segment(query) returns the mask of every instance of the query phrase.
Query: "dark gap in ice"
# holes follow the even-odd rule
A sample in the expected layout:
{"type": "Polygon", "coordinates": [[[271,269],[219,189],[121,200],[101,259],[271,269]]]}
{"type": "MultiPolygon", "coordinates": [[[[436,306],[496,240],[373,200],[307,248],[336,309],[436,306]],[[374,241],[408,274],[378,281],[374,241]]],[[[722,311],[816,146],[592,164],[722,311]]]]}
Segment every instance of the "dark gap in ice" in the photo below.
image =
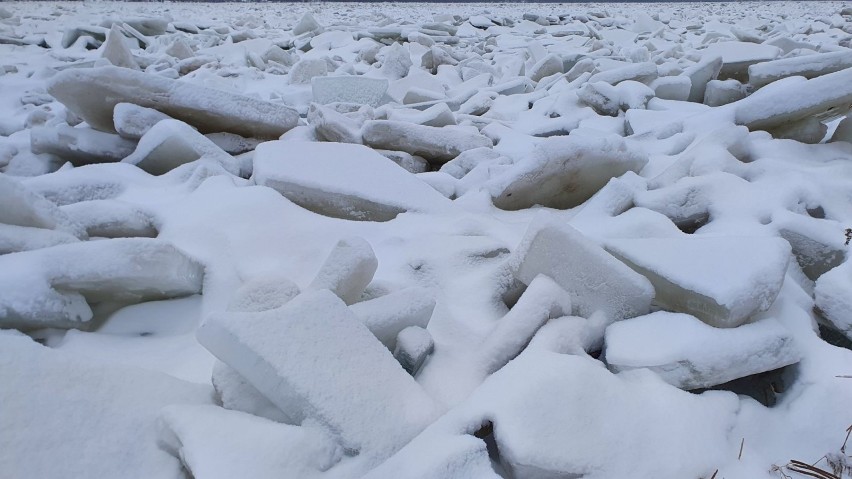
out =
{"type": "Polygon", "coordinates": [[[710,215],[707,211],[699,214],[689,216],[681,219],[673,220],[678,229],[687,234],[693,234],[700,228],[709,223],[710,215]]]}
{"type": "Polygon", "coordinates": [[[818,219],[825,219],[826,217],[825,212],[822,206],[818,205],[812,208],[806,208],[807,214],[812,217],[818,219]]]}
{"type": "Polygon", "coordinates": [[[506,287],[504,291],[501,293],[500,297],[505,306],[509,309],[513,308],[528,286],[517,279],[513,279],[512,283],[506,287]]]}
{"type": "Polygon", "coordinates": [[[791,376],[794,372],[795,364],[781,368],[740,378],[729,382],[708,388],[691,390],[690,392],[699,394],[709,390],[724,391],[729,391],[737,394],[751,397],[766,407],[772,407],[776,405],[779,396],[786,391],[787,387],[792,381],[791,376]]]}
{"type": "Polygon", "coordinates": [[[841,332],[824,321],[820,320],[818,321],[819,335],[822,340],[834,346],[852,350],[852,341],[841,332]]]}
{"type": "Polygon", "coordinates": [[[473,435],[485,442],[487,450],[492,467],[495,473],[504,478],[510,478],[511,476],[505,469],[502,464],[500,455],[494,435],[494,429],[493,424],[490,420],[486,420],[480,428],[473,435]]]}

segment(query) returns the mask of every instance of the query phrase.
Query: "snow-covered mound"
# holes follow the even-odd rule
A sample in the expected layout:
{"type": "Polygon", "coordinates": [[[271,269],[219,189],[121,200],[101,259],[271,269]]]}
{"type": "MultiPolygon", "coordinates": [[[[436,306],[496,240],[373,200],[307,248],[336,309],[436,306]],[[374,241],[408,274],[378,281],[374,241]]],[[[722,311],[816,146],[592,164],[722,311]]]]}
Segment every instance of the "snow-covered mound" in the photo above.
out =
{"type": "Polygon", "coordinates": [[[852,8],[833,2],[614,4],[216,3],[4,2],[0,15],[0,477],[19,478],[586,478],[852,478],[852,361],[852,8]]]}

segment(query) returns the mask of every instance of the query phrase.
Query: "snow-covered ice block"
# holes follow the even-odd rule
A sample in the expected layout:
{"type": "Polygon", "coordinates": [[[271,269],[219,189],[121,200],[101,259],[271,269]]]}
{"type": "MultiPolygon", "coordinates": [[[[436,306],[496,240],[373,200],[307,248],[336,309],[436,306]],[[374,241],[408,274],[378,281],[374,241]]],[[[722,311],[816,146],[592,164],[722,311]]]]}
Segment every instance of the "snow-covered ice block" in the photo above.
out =
{"type": "Polygon", "coordinates": [[[248,138],[231,133],[223,132],[213,133],[204,135],[216,145],[229,154],[234,155],[239,155],[254,150],[263,140],[252,138],[248,138]]]}
{"type": "Polygon", "coordinates": [[[333,292],[347,304],[353,304],[358,300],[372,279],[374,274],[378,267],[378,261],[369,243],[361,237],[350,237],[338,241],[322,265],[307,290],[321,290],[326,289],[333,292]]]}
{"type": "Polygon", "coordinates": [[[717,56],[705,56],[697,63],[689,67],[682,74],[690,79],[691,87],[688,99],[691,102],[701,103],[704,99],[708,82],[717,78],[722,67],[723,61],[721,57],[717,56]]]}
{"type": "Polygon", "coordinates": [[[644,109],[650,99],[654,97],[654,90],[644,84],[628,80],[613,86],[605,82],[586,83],[577,93],[579,99],[590,106],[601,115],[617,116],[621,110],[644,109]]]}
{"type": "Polygon", "coordinates": [[[712,80],[707,83],[703,103],[709,106],[719,106],[729,104],[747,97],[746,87],[738,81],[733,79],[726,80],[712,80]]]}
{"type": "Polygon", "coordinates": [[[86,231],[82,226],[76,223],[54,203],[29,188],[17,180],[5,174],[0,174],[0,223],[10,225],[48,229],[67,233],[81,239],[87,239],[86,231]]]}
{"type": "Polygon", "coordinates": [[[158,232],[154,219],[151,214],[139,207],[120,200],[96,200],[80,202],[60,207],[72,220],[83,226],[90,237],[118,238],[125,237],[156,237],[158,232]]]}
{"type": "Polygon", "coordinates": [[[484,441],[470,434],[451,434],[442,431],[430,434],[425,433],[418,436],[396,454],[364,476],[364,479],[383,479],[395,477],[410,479],[457,478],[495,479],[502,478],[494,470],[484,441]]]}
{"type": "Polygon", "coordinates": [[[719,79],[734,79],[744,82],[748,80],[748,70],[751,65],[776,59],[781,53],[780,48],[769,45],[746,42],[729,41],[713,43],[704,50],[703,54],[708,57],[722,57],[722,65],[719,75],[719,79]]]}
{"type": "Polygon", "coordinates": [[[51,478],[68,477],[179,478],[184,477],[179,461],[161,449],[157,443],[157,415],[162,408],[171,404],[211,404],[213,399],[210,387],[186,382],[158,372],[100,364],[39,345],[24,335],[0,330],[0,403],[4,404],[0,418],[0,459],[4,476],[19,478],[51,478]],[[32,451],[40,451],[43,461],[32,457],[32,451]]]}
{"type": "Polygon", "coordinates": [[[289,74],[289,81],[291,84],[298,85],[312,83],[313,79],[317,77],[322,77],[328,75],[328,62],[323,58],[303,58],[293,65],[289,74]]]}
{"type": "Polygon", "coordinates": [[[315,129],[318,138],[331,142],[362,144],[361,125],[357,120],[347,117],[331,108],[314,103],[313,102],[309,108],[307,117],[308,121],[315,129]]]}
{"type": "Polygon", "coordinates": [[[102,47],[101,53],[101,57],[106,59],[110,63],[115,66],[133,69],[139,69],[139,65],[136,61],[128,46],[123,33],[118,24],[113,24],[102,47]]]}
{"type": "Polygon", "coordinates": [[[161,414],[162,429],[160,437],[166,449],[181,461],[195,479],[225,479],[239,477],[249,477],[259,479],[272,479],[284,477],[313,478],[335,465],[343,456],[343,450],[328,435],[317,429],[281,424],[240,412],[232,411],[211,405],[175,405],[164,408],[161,414]]]}
{"type": "Polygon", "coordinates": [[[178,120],[160,120],[143,135],[134,152],[121,161],[134,165],[152,175],[162,175],[181,165],[203,158],[217,163],[233,174],[240,174],[240,169],[236,160],[210,140],[186,123],[178,120]]]}
{"type": "Polygon", "coordinates": [[[313,101],[322,104],[341,102],[365,104],[375,107],[380,106],[389,86],[388,79],[369,78],[369,77],[349,75],[350,76],[335,76],[315,77],[311,79],[313,101]]]}
{"type": "Polygon", "coordinates": [[[549,277],[570,294],[574,312],[587,318],[596,311],[602,311],[612,320],[628,318],[648,313],[654,294],[654,288],[647,279],[632,270],[574,228],[568,225],[537,224],[533,223],[513,254],[512,263],[517,279],[529,285],[540,273],[549,277]]]}
{"type": "Polygon", "coordinates": [[[659,478],[702,477],[711,475],[718,464],[736,456],[739,440],[729,438],[741,404],[733,394],[715,393],[699,396],[673,388],[647,371],[632,371],[614,375],[596,361],[576,356],[528,350],[484,382],[471,397],[440,421],[455,423],[457,427],[479,420],[493,422],[493,437],[500,463],[513,477],[574,478],[655,477],[659,478]],[[660,461],[659,450],[675,451],[690,460],[660,461]],[[616,424],[618,427],[596,427],[601,424],[616,424]],[[616,450],[619,460],[612,459],[616,450]]]}
{"type": "Polygon", "coordinates": [[[393,109],[388,112],[388,119],[392,121],[399,121],[434,127],[440,127],[457,124],[456,118],[447,104],[442,102],[421,111],[410,109],[393,109]]]}
{"type": "Polygon", "coordinates": [[[588,199],[612,178],[620,176],[628,171],[637,172],[647,164],[648,158],[641,150],[632,148],[624,139],[614,135],[598,137],[573,135],[566,137],[554,137],[545,139],[535,147],[529,156],[518,162],[504,173],[488,183],[494,205],[502,209],[513,210],[528,208],[536,204],[556,208],[569,208],[579,205],[588,199]]]}
{"type": "Polygon", "coordinates": [[[476,356],[483,373],[488,374],[494,373],[520,354],[536,333],[548,320],[568,315],[572,312],[572,296],[551,278],[544,275],[538,275],[531,282],[512,309],[501,319],[493,330],[476,349],[476,356]]]}
{"type": "Polygon", "coordinates": [[[778,214],[773,217],[773,225],[778,227],[779,235],[790,243],[793,253],[803,272],[810,279],[815,281],[825,273],[843,263],[846,257],[846,248],[843,236],[836,225],[825,221],[789,213],[787,214],[778,214]]]}
{"type": "Polygon", "coordinates": [[[678,76],[672,76],[660,77],[655,80],[649,85],[654,91],[656,97],[663,99],[681,101],[688,101],[692,87],[692,83],[689,77],[684,75],[678,76]]]}
{"type": "Polygon", "coordinates": [[[136,142],[122,137],[118,135],[85,128],[75,128],[65,125],[53,127],[41,127],[33,128],[30,132],[32,153],[47,153],[55,155],[66,161],[70,161],[75,167],[94,163],[117,162],[131,154],[136,147],[136,142]]]}
{"type": "Polygon", "coordinates": [[[385,150],[377,149],[376,152],[389,159],[407,171],[414,174],[426,172],[429,168],[429,163],[424,158],[404,152],[391,150],[385,150]]]}
{"type": "Polygon", "coordinates": [[[822,315],[847,337],[852,340],[852,297],[849,293],[852,289],[852,263],[848,262],[835,268],[822,275],[816,282],[814,290],[815,305],[822,315]]]}
{"type": "Polygon", "coordinates": [[[115,105],[113,113],[113,121],[116,132],[122,137],[134,140],[138,140],[146,133],[157,123],[162,120],[171,119],[171,117],[152,108],[148,108],[129,103],[119,103],[115,105]]]}
{"type": "Polygon", "coordinates": [[[416,155],[421,156],[436,164],[442,164],[454,158],[464,151],[481,147],[492,147],[492,140],[482,135],[475,129],[467,127],[447,126],[440,128],[397,121],[379,120],[367,121],[362,129],[364,143],[374,148],[404,151],[416,155]]]}
{"type": "Polygon", "coordinates": [[[658,77],[657,65],[651,62],[644,62],[642,63],[629,64],[624,66],[602,71],[594,74],[588,79],[588,83],[600,82],[604,82],[614,86],[621,82],[630,80],[648,84],[658,77]]]}
{"type": "Polygon", "coordinates": [[[754,374],[774,370],[798,362],[801,356],[788,329],[775,319],[770,318],[728,329],[715,328],[688,314],[658,312],[612,324],[606,330],[604,355],[609,368],[615,372],[643,368],[652,370],[665,381],[681,389],[689,390],[711,387],[754,374]]]}
{"type": "Polygon", "coordinates": [[[320,32],[324,29],[310,13],[305,13],[300,19],[298,23],[294,26],[292,30],[292,34],[297,36],[304,33],[313,32],[320,32]]]}
{"type": "Polygon", "coordinates": [[[63,231],[4,224],[0,222],[0,255],[44,248],[57,245],[71,243],[79,241],[77,237],[63,231]]]}
{"type": "Polygon", "coordinates": [[[812,78],[852,67],[852,51],[848,50],[791,57],[759,63],[749,66],[748,71],[750,84],[756,87],[760,87],[789,76],[802,76],[806,78],[812,78]]]}
{"type": "Polygon", "coordinates": [[[554,53],[552,53],[543,57],[530,68],[528,75],[531,80],[537,82],[548,76],[563,72],[563,62],[562,57],[554,53]]]}
{"type": "Polygon", "coordinates": [[[736,123],[747,126],[750,130],[775,128],[806,117],[826,111],[833,107],[842,106],[852,103],[852,67],[805,81],[789,82],[776,82],[763,88],[756,94],[738,103],[735,118],[736,123]]]}
{"type": "Polygon", "coordinates": [[[231,410],[240,411],[282,423],[292,423],[293,421],[268,399],[231,367],[218,360],[214,363],[211,380],[223,407],[231,410]]]}
{"type": "Polygon", "coordinates": [[[540,349],[561,354],[584,355],[601,350],[603,346],[605,329],[611,322],[602,314],[595,314],[588,318],[573,316],[567,316],[551,319],[539,329],[530,341],[528,348],[533,349],[540,349]]]}
{"type": "Polygon", "coordinates": [[[367,221],[387,221],[406,211],[432,211],[446,207],[450,202],[429,186],[383,156],[362,145],[329,143],[295,142],[275,141],[260,144],[254,154],[254,177],[256,184],[271,187],[295,203],[309,210],[331,217],[367,221]]]}
{"type": "Polygon", "coordinates": [[[113,110],[117,103],[131,103],[145,107],[154,108],[176,119],[184,121],[199,129],[202,133],[229,132],[249,137],[276,138],[295,126],[298,120],[298,111],[284,105],[264,101],[183,81],[172,80],[162,76],[148,74],[124,68],[112,66],[88,69],[66,69],[49,80],[48,92],[94,128],[107,132],[114,131],[113,110]]]}
{"type": "Polygon", "coordinates": [[[311,291],[300,295],[279,309],[257,313],[215,313],[198,329],[197,336],[202,344],[246,379],[295,422],[308,421],[322,425],[339,437],[343,446],[350,451],[358,451],[365,457],[385,458],[394,453],[432,422],[439,413],[438,407],[400,366],[390,353],[348,309],[341,300],[328,291],[311,291]]]}
{"type": "Polygon", "coordinates": [[[274,276],[264,276],[250,279],[238,288],[229,302],[227,310],[235,312],[259,312],[279,308],[298,295],[300,291],[297,285],[288,279],[274,276]]]}
{"type": "Polygon", "coordinates": [[[352,304],[349,308],[381,342],[390,350],[394,350],[398,336],[403,329],[414,327],[426,328],[431,318],[435,305],[434,291],[421,287],[408,287],[377,298],[352,304]]]}
{"type": "Polygon", "coordinates": [[[635,270],[650,280],[656,291],[655,302],[665,308],[693,315],[712,326],[726,328],[739,326],[755,313],[768,309],[773,303],[783,284],[791,249],[788,243],[780,238],[762,237],[709,237],[692,235],[683,237],[613,240],[607,242],[607,250],[635,270]]]}
{"type": "Polygon", "coordinates": [[[441,166],[440,171],[458,179],[462,178],[480,164],[494,161],[501,157],[500,153],[491,148],[484,148],[484,147],[465,151],[452,160],[441,166]]]}
{"type": "Polygon", "coordinates": [[[394,350],[394,357],[409,374],[416,375],[428,357],[434,350],[434,342],[429,332],[425,329],[418,326],[408,326],[399,333],[394,350]]]}
{"type": "Polygon", "coordinates": [[[826,135],[828,128],[819,118],[812,116],[789,122],[774,128],[766,129],[774,138],[781,139],[791,139],[802,143],[813,144],[820,143],[826,135]]]}

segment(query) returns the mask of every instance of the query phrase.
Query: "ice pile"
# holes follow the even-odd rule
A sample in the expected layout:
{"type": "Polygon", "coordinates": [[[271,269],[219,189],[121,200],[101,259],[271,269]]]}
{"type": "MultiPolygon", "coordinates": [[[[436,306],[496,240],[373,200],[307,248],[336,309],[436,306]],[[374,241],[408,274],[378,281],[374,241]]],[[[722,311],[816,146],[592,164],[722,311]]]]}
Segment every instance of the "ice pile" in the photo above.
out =
{"type": "Polygon", "coordinates": [[[840,446],[852,419],[852,267],[852,10],[834,2],[774,2],[772,10],[750,3],[668,5],[456,4],[224,4],[214,9],[190,3],[32,3],[0,7],[0,307],[0,477],[374,478],[797,478],[803,462],[813,477],[852,478],[852,458],[840,446]]]}

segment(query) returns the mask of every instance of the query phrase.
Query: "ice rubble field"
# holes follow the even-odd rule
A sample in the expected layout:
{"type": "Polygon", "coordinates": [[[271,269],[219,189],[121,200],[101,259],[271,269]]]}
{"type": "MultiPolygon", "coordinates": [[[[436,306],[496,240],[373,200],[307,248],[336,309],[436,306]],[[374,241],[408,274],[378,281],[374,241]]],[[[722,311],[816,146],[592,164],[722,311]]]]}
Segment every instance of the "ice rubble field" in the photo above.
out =
{"type": "Polygon", "coordinates": [[[102,3],[2,3],[0,15],[0,474],[4,478],[674,478],[852,478],[852,401],[852,262],[847,261],[852,222],[852,9],[833,2],[686,4],[136,4],[102,3]]]}

